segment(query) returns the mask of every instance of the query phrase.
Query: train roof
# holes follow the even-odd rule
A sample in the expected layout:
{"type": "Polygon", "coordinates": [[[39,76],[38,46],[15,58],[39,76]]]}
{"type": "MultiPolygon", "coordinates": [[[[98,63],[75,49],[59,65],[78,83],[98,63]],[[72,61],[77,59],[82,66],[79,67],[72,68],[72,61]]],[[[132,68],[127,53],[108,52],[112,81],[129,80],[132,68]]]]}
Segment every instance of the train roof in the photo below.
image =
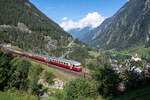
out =
{"type": "MultiPolygon", "coordinates": [[[[45,58],[48,58],[57,60],[62,61],[67,63],[76,64],[81,64],[81,63],[76,61],[64,59],[63,58],[59,58],[50,56],[39,54],[31,52],[24,51],[20,51],[20,52],[24,52],[24,53],[33,55],[38,56],[45,58]]],[[[14,48],[7,47],[8,49],[15,50],[14,48]]],[[[18,49],[17,51],[19,51],[18,49]]]]}
{"type": "Polygon", "coordinates": [[[53,59],[61,61],[68,63],[75,64],[81,64],[81,63],[76,61],[64,59],[63,58],[59,58],[50,56],[39,54],[28,52],[25,51],[24,53],[27,53],[33,55],[40,56],[41,57],[53,59]]]}
{"type": "Polygon", "coordinates": [[[71,60],[64,59],[62,58],[57,58],[55,57],[54,59],[62,61],[73,64],[81,64],[79,62],[71,60]]]}

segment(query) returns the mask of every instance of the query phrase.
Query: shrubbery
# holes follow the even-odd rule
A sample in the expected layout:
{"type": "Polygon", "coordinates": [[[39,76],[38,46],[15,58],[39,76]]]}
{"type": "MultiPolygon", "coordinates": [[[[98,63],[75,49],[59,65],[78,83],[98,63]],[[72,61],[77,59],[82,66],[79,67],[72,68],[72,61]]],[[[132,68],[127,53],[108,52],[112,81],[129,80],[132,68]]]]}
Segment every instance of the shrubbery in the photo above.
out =
{"type": "Polygon", "coordinates": [[[121,82],[121,80],[119,76],[120,75],[116,73],[110,66],[106,65],[100,67],[93,73],[93,77],[97,82],[98,80],[98,90],[99,94],[105,97],[110,96],[114,96],[118,95],[119,92],[117,88],[118,87],[120,82],[121,82]]]}
{"type": "Polygon", "coordinates": [[[32,94],[36,94],[38,92],[36,91],[40,89],[40,88],[38,84],[39,77],[39,73],[43,70],[41,69],[37,67],[36,66],[33,70],[34,65],[33,67],[30,61],[29,61],[25,58],[18,57],[14,57],[10,54],[4,53],[1,51],[0,52],[0,88],[1,92],[3,90],[8,90],[13,89],[26,91],[30,90],[31,95],[32,94]]]}
{"type": "Polygon", "coordinates": [[[55,81],[52,80],[56,77],[53,75],[53,73],[45,71],[44,72],[43,78],[47,83],[51,84],[55,81]]]}
{"type": "Polygon", "coordinates": [[[73,80],[66,85],[64,89],[63,93],[58,93],[57,95],[58,99],[65,100],[83,100],[89,97],[93,97],[94,98],[98,95],[97,88],[97,82],[93,80],[83,79],[84,78],[81,78],[73,80]]]}

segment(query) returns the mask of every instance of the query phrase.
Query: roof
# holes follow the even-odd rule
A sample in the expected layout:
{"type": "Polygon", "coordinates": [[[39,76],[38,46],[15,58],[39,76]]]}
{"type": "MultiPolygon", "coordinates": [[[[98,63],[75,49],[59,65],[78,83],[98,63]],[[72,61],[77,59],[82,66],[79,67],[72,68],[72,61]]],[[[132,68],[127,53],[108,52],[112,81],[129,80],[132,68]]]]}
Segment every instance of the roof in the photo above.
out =
{"type": "Polygon", "coordinates": [[[134,58],[141,58],[138,56],[134,56],[134,58]]]}
{"type": "Polygon", "coordinates": [[[81,64],[79,62],[71,60],[69,60],[61,58],[57,58],[55,57],[56,60],[64,61],[65,62],[73,64],[81,64]]]}
{"type": "Polygon", "coordinates": [[[81,63],[76,61],[64,59],[63,58],[59,58],[50,56],[39,54],[28,52],[23,52],[25,53],[32,54],[30,55],[40,56],[40,57],[53,59],[61,61],[68,63],[75,64],[81,64],[81,63]]]}
{"type": "MultiPolygon", "coordinates": [[[[29,54],[41,57],[46,58],[54,59],[57,60],[62,61],[67,63],[76,64],[81,64],[81,63],[76,61],[70,60],[65,59],[61,58],[54,57],[45,55],[34,53],[32,52],[20,51],[21,52],[28,54],[29,54]]],[[[8,49],[15,50],[15,49],[8,47],[7,46],[8,49]]],[[[20,50],[16,50],[18,51],[20,50]]]]}

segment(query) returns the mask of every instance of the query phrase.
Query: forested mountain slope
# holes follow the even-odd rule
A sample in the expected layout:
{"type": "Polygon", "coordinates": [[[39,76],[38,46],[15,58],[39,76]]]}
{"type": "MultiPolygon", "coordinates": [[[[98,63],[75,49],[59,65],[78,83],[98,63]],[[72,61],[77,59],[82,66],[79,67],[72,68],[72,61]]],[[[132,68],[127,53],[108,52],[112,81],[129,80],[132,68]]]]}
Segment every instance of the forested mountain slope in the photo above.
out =
{"type": "Polygon", "coordinates": [[[81,58],[79,54],[72,56],[72,52],[73,53],[78,51],[75,50],[80,49],[82,54],[86,56],[88,52],[84,50],[87,50],[87,46],[75,40],[57,24],[50,19],[40,11],[32,4],[27,0],[0,0],[0,42],[9,42],[25,50],[36,52],[44,54],[48,54],[48,55],[60,57],[61,56],[66,52],[68,51],[67,45],[74,40],[74,44],[70,47],[68,48],[72,50],[68,56],[67,54],[68,58],[75,58],[73,59],[81,58]]]}

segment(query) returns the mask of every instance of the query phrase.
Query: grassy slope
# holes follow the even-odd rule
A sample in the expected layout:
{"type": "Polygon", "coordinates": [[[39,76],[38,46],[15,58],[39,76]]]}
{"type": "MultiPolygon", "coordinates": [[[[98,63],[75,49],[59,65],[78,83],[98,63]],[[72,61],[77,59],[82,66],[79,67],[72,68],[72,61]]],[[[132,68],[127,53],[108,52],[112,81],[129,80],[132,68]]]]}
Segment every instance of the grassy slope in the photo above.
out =
{"type": "Polygon", "coordinates": [[[38,98],[34,96],[23,96],[20,94],[15,94],[4,92],[0,92],[0,100],[38,100],[38,98]]]}
{"type": "MultiPolygon", "coordinates": [[[[44,69],[42,70],[47,70],[45,71],[51,72],[58,78],[66,82],[67,82],[73,79],[74,78],[76,78],[72,76],[62,72],[56,69],[54,69],[45,65],[37,63],[33,61],[31,61],[32,65],[35,67],[40,67],[44,69]]],[[[39,99],[35,96],[31,96],[24,94],[26,95],[22,95],[22,94],[18,92],[19,93],[14,93],[0,92],[0,100],[37,100],[39,99]]],[[[53,97],[49,99],[40,99],[43,100],[55,100],[55,98],[53,97]]],[[[56,89],[49,89],[50,92],[50,90],[55,91],[60,91],[56,89]]]]}
{"type": "Polygon", "coordinates": [[[99,53],[95,51],[88,51],[89,55],[89,56],[94,57],[95,57],[95,58],[99,56],[99,53]]]}
{"type": "Polygon", "coordinates": [[[33,61],[30,62],[35,66],[40,67],[41,67],[45,70],[49,72],[51,72],[58,78],[64,81],[69,81],[73,79],[74,78],[76,78],[72,76],[58,70],[47,66],[42,64],[37,63],[33,61]]]}
{"type": "Polygon", "coordinates": [[[135,55],[137,52],[139,55],[148,56],[150,52],[150,48],[144,48],[144,46],[138,46],[134,48],[130,48],[129,50],[125,50],[121,52],[125,54],[135,55]]]}
{"type": "Polygon", "coordinates": [[[150,48],[146,48],[143,46],[135,46],[137,47],[133,47],[129,49],[125,49],[120,51],[118,51],[114,49],[108,50],[106,50],[103,52],[108,53],[109,52],[111,56],[123,55],[126,56],[135,56],[137,54],[141,56],[145,56],[144,57],[150,58],[150,48]]]}
{"type": "MultiPolygon", "coordinates": [[[[113,99],[110,100],[150,100],[150,87],[147,87],[145,88],[132,91],[129,92],[117,97],[113,99]]],[[[37,97],[31,96],[25,95],[27,96],[22,96],[22,94],[13,94],[5,92],[0,92],[0,100],[38,100],[37,97]]],[[[38,63],[31,61],[33,65],[37,67],[41,67],[45,70],[50,71],[48,72],[53,72],[55,76],[65,81],[73,80],[71,79],[74,77],[69,76],[66,74],[56,70],[57,69],[54,69],[44,65],[41,65],[38,63]]],[[[44,100],[58,100],[54,97],[53,97],[49,99],[41,99],[44,100]]],[[[99,96],[96,100],[106,100],[104,99],[99,96]]],[[[95,99],[89,98],[85,99],[88,100],[93,100],[95,99]]]]}

